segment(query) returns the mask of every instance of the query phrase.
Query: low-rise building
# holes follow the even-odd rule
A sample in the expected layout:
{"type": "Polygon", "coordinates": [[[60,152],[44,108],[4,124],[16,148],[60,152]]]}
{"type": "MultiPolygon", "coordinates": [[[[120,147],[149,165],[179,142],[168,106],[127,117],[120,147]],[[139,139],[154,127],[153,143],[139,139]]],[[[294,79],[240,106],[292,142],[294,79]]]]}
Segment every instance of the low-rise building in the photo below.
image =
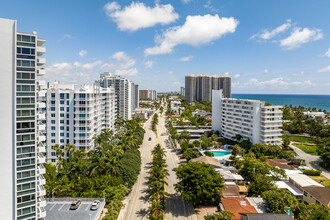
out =
{"type": "Polygon", "coordinates": [[[222,166],[218,160],[214,158],[206,156],[201,156],[197,158],[195,158],[190,160],[191,162],[204,163],[208,164],[214,167],[215,168],[221,168],[222,166]]]}
{"type": "Polygon", "coordinates": [[[303,201],[309,204],[315,204],[313,203],[320,204],[321,204],[325,206],[330,206],[330,187],[303,187],[303,201]]]}
{"type": "Polygon", "coordinates": [[[276,187],[280,189],[284,189],[289,191],[292,195],[299,199],[302,199],[302,195],[303,195],[302,191],[299,189],[294,185],[288,181],[276,181],[275,184],[276,187]]]}
{"type": "Polygon", "coordinates": [[[258,143],[263,144],[274,144],[278,145],[282,143],[282,109],[281,111],[282,106],[269,105],[264,102],[256,100],[245,100],[230,98],[223,98],[222,90],[212,90],[212,129],[215,131],[219,131],[222,137],[233,140],[236,135],[241,135],[243,138],[248,139],[254,144],[258,143]]]}
{"type": "Polygon", "coordinates": [[[324,186],[318,183],[309,177],[303,174],[290,174],[292,175],[288,175],[289,181],[291,183],[295,186],[302,191],[304,187],[324,187],[324,186]]]}
{"type": "Polygon", "coordinates": [[[287,164],[291,162],[290,161],[283,159],[268,159],[267,161],[270,166],[275,167],[282,169],[288,169],[293,168],[289,165],[287,164]]]}
{"type": "Polygon", "coordinates": [[[237,185],[225,185],[224,190],[222,193],[222,196],[225,197],[238,197],[240,196],[239,191],[239,189],[237,185]]]}
{"type": "Polygon", "coordinates": [[[321,119],[325,118],[325,113],[323,112],[311,112],[307,111],[309,112],[303,112],[304,115],[308,117],[307,118],[321,119]]]}
{"type": "Polygon", "coordinates": [[[222,211],[224,210],[233,212],[234,216],[232,219],[235,220],[241,220],[240,213],[258,213],[254,206],[252,206],[248,200],[244,198],[234,198],[228,197],[230,198],[221,198],[220,208],[222,211]]]}
{"type": "Polygon", "coordinates": [[[294,217],[287,214],[268,213],[267,213],[240,213],[241,215],[241,220],[276,220],[293,220],[294,218],[294,217]]]}

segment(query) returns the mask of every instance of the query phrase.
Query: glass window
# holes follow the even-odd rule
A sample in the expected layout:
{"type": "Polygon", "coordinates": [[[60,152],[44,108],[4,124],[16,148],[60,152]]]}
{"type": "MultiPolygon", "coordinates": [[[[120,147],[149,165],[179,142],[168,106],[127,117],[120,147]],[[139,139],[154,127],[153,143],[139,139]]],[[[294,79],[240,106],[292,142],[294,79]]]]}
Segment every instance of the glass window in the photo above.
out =
{"type": "Polygon", "coordinates": [[[55,133],[51,133],[51,137],[55,137],[55,133]]]}
{"type": "Polygon", "coordinates": [[[55,143],[55,139],[51,139],[51,143],[55,143]]]}
{"type": "Polygon", "coordinates": [[[51,117],[55,117],[55,113],[53,113],[52,112],[51,117]]]}
{"type": "Polygon", "coordinates": [[[52,125],[51,130],[55,130],[55,127],[53,126],[52,125]]]}
{"type": "Polygon", "coordinates": [[[63,137],[64,137],[64,133],[60,133],[60,136],[63,137]]]}
{"type": "Polygon", "coordinates": [[[55,124],[55,120],[51,120],[51,124],[55,124]]]}
{"type": "Polygon", "coordinates": [[[64,99],[64,95],[66,94],[62,93],[60,95],[60,99],[64,99]]]}
{"type": "Polygon", "coordinates": [[[57,109],[55,107],[51,107],[50,109],[51,111],[55,111],[57,109]]]}

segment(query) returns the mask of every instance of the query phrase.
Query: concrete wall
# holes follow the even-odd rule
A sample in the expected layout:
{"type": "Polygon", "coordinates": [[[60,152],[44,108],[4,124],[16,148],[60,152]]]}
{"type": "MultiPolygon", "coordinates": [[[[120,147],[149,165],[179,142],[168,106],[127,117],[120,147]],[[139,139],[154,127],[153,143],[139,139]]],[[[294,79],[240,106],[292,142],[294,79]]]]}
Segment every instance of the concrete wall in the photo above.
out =
{"type": "Polygon", "coordinates": [[[0,193],[1,197],[0,208],[0,219],[15,219],[15,189],[14,185],[15,181],[15,111],[15,61],[16,51],[15,47],[16,41],[16,21],[4,19],[0,19],[0,72],[1,76],[0,85],[0,92],[2,95],[2,99],[0,111],[0,121],[2,125],[0,128],[1,149],[0,162],[1,167],[0,172],[1,181],[0,182],[0,193]]]}

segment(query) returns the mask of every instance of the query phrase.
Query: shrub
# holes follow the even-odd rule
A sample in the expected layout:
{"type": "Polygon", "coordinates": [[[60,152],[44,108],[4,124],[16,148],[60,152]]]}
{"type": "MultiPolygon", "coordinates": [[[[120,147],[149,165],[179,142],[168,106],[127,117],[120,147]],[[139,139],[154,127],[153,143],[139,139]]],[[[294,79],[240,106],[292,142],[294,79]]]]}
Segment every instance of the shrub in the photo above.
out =
{"type": "Polygon", "coordinates": [[[303,174],[313,176],[320,176],[320,175],[322,171],[320,170],[303,170],[303,174]]]}

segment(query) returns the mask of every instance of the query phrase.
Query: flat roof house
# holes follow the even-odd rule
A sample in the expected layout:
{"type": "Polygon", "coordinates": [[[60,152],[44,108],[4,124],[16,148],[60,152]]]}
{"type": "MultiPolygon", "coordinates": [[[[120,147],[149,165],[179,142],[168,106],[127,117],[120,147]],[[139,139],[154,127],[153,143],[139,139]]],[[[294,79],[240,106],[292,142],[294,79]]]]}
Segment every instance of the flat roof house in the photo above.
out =
{"type": "Polygon", "coordinates": [[[308,202],[306,203],[312,204],[316,203],[317,204],[321,204],[325,206],[330,206],[330,187],[303,187],[303,201],[308,202]]]}

